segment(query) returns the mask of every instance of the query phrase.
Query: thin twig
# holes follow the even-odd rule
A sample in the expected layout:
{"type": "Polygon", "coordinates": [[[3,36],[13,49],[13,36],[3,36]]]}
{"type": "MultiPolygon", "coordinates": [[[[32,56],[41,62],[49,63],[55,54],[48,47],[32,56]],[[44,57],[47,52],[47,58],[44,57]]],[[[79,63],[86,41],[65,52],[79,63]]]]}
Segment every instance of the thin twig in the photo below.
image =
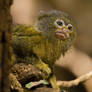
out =
{"type": "Polygon", "coordinates": [[[87,80],[92,77],[92,71],[88,73],[81,76],[74,80],[68,81],[59,81],[58,80],[57,85],[64,87],[70,87],[80,85],[78,84],[87,80]]]}

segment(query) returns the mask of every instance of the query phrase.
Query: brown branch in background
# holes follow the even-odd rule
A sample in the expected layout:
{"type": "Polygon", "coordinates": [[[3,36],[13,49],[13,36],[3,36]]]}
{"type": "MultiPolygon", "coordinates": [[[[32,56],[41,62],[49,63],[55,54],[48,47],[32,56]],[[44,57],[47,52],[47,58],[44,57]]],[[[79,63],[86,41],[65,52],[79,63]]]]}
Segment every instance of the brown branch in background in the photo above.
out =
{"type": "Polygon", "coordinates": [[[88,79],[92,77],[92,71],[88,73],[83,75],[76,79],[71,81],[59,81],[56,83],[60,86],[65,87],[70,87],[79,85],[79,83],[87,81],[88,79]]]}
{"type": "Polygon", "coordinates": [[[11,54],[10,53],[10,37],[11,39],[10,35],[11,37],[10,33],[12,33],[10,31],[11,27],[10,29],[11,25],[12,21],[11,22],[10,10],[10,6],[12,2],[12,0],[0,0],[0,92],[10,92],[9,78],[8,77],[10,65],[11,54]]]}

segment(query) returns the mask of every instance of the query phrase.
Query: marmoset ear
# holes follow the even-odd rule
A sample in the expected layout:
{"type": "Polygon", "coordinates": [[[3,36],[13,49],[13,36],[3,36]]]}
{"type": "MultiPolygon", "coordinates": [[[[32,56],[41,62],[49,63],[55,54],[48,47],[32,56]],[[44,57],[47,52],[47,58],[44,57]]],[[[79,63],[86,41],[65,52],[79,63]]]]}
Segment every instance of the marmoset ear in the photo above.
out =
{"type": "Polygon", "coordinates": [[[38,15],[38,18],[39,20],[45,17],[48,17],[49,16],[48,12],[43,11],[41,10],[38,15]]]}

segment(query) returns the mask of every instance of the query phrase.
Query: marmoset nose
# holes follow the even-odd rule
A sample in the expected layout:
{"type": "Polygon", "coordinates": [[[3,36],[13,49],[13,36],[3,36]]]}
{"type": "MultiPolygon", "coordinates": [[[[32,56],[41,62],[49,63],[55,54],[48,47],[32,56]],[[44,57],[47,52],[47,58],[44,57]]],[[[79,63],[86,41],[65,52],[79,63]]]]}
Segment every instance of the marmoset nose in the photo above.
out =
{"type": "Polygon", "coordinates": [[[64,32],[68,32],[68,31],[67,27],[63,27],[60,29],[64,32]]]}

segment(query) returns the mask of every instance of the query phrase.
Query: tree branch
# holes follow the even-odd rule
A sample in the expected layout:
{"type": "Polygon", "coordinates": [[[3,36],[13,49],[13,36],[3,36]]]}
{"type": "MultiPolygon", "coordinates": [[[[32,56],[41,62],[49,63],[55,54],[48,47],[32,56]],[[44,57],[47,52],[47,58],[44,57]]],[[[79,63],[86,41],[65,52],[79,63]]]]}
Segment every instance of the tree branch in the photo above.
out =
{"type": "Polygon", "coordinates": [[[10,66],[11,57],[10,50],[10,45],[11,33],[11,29],[12,19],[10,13],[10,8],[12,1],[13,0],[0,0],[0,19],[1,17],[0,22],[0,92],[10,92],[9,78],[8,78],[10,66]]]}
{"type": "Polygon", "coordinates": [[[88,73],[83,75],[76,79],[71,81],[59,81],[56,83],[60,86],[65,87],[70,87],[79,85],[79,83],[86,81],[90,78],[92,77],[92,71],[88,73]]]}

